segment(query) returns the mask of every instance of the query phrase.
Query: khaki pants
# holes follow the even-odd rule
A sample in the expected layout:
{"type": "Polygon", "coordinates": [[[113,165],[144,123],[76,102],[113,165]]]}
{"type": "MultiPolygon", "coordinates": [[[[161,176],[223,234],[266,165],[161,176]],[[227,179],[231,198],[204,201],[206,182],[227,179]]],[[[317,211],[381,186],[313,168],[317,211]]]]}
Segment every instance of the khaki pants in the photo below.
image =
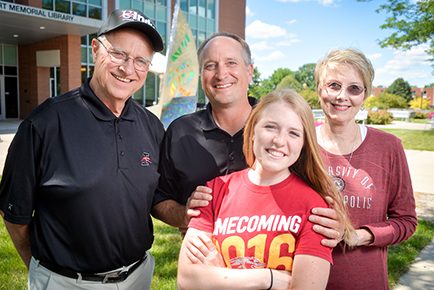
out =
{"type": "Polygon", "coordinates": [[[52,290],[73,289],[94,290],[92,289],[105,290],[149,290],[150,288],[155,262],[153,257],[148,251],[146,261],[144,262],[131,273],[126,280],[118,283],[105,283],[75,279],[60,275],[51,271],[39,264],[37,260],[32,257],[29,268],[28,281],[28,290],[52,290]]]}

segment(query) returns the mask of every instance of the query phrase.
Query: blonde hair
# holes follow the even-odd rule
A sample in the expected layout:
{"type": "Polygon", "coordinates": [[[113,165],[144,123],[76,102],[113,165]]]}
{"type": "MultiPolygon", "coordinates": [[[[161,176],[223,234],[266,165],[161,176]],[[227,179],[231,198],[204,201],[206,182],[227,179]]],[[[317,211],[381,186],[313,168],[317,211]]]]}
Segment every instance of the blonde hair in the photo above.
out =
{"type": "Polygon", "coordinates": [[[248,166],[252,167],[256,159],[253,150],[253,143],[254,129],[260,118],[263,111],[270,105],[274,103],[281,102],[288,104],[300,118],[303,126],[304,145],[297,161],[289,167],[290,171],[295,173],[307,183],[311,187],[324,199],[328,196],[332,198],[334,202],[333,207],[336,211],[340,220],[344,226],[344,239],[347,244],[350,243],[350,234],[354,229],[348,216],[347,211],[340,193],[335,186],[333,181],[326,171],[321,157],[319,147],[317,143],[313,115],[311,109],[306,101],[298,94],[294,91],[289,89],[283,89],[274,91],[263,97],[253,110],[248,119],[244,131],[244,141],[243,150],[248,166]]]}
{"type": "Polygon", "coordinates": [[[338,65],[345,64],[349,65],[356,69],[362,76],[363,82],[365,89],[364,96],[365,100],[371,94],[372,88],[372,82],[373,82],[375,73],[372,64],[362,52],[356,49],[352,48],[345,49],[338,49],[330,51],[325,57],[317,62],[315,69],[314,76],[318,94],[320,93],[321,86],[323,85],[323,79],[328,69],[335,67],[338,65]]]}

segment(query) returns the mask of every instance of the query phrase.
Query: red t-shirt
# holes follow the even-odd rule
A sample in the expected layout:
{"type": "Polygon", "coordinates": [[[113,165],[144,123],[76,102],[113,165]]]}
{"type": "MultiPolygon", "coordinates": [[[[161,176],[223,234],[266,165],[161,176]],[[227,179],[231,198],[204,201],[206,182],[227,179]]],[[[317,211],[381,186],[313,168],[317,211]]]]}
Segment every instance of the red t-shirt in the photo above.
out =
{"type": "Polygon", "coordinates": [[[294,256],[298,254],[306,254],[320,257],[332,263],[331,249],[320,244],[323,237],[312,230],[313,224],[306,219],[313,207],[327,207],[326,203],[317,192],[316,192],[297,176],[293,174],[280,183],[270,186],[259,186],[252,183],[247,176],[248,169],[224,176],[218,177],[207,183],[207,186],[213,189],[213,199],[207,207],[202,207],[200,216],[191,220],[189,227],[212,233],[213,239],[227,266],[231,268],[267,268],[291,270],[294,256]]]}

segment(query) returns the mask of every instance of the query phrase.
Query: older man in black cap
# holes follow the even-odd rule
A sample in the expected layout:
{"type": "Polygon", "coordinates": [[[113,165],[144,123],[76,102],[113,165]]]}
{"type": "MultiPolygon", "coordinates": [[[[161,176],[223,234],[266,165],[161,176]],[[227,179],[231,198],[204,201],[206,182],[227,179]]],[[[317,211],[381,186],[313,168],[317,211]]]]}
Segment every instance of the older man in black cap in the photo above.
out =
{"type": "Polygon", "coordinates": [[[149,289],[154,265],[153,257],[147,252],[153,241],[152,223],[149,212],[152,206],[152,199],[158,180],[159,147],[164,133],[163,126],[154,115],[137,104],[131,97],[144,84],[154,52],[163,50],[163,42],[153,23],[138,10],[115,10],[105,22],[92,42],[92,53],[95,64],[94,75],[79,88],[57,97],[49,99],[35,109],[27,119],[22,122],[9,150],[0,187],[0,207],[5,223],[18,252],[29,270],[29,289],[149,289]]]}

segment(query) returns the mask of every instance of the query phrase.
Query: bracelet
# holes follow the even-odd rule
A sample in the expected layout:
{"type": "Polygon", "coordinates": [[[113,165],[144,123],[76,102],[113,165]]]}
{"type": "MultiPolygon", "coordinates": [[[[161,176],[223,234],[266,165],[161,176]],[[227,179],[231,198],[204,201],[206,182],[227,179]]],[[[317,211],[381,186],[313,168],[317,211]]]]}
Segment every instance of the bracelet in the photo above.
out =
{"type": "Polygon", "coordinates": [[[269,282],[271,282],[269,288],[265,289],[267,290],[271,290],[273,285],[273,273],[271,268],[269,268],[270,272],[271,281],[269,282]]]}

